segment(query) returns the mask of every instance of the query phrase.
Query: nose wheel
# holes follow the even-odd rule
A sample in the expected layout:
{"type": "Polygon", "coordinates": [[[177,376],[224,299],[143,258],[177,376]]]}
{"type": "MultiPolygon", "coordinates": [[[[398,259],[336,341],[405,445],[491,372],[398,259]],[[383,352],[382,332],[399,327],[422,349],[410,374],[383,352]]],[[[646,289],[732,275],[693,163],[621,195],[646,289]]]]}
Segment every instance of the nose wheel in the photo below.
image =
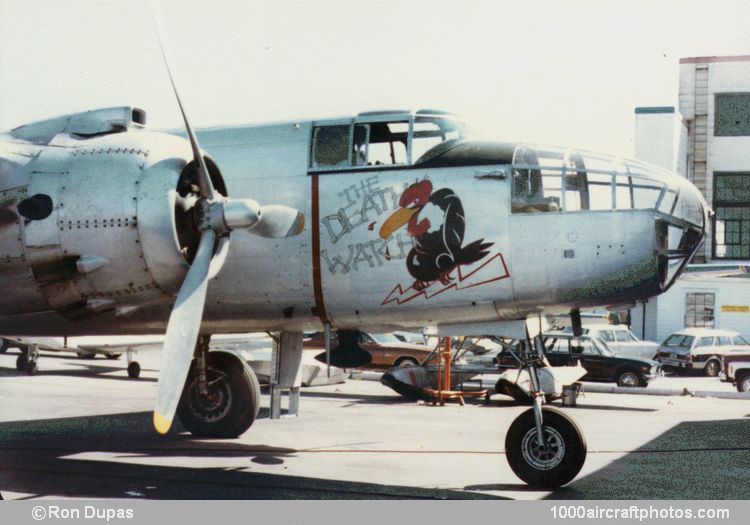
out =
{"type": "Polygon", "coordinates": [[[533,408],[524,412],[512,422],[505,439],[506,458],[513,472],[522,480],[532,486],[546,488],[557,488],[573,480],[580,471],[585,461],[587,449],[583,434],[573,420],[559,409],[543,406],[545,394],[540,384],[537,368],[544,364],[544,346],[541,336],[536,336],[533,342],[529,340],[520,344],[521,355],[516,357],[521,368],[527,370],[531,381],[530,395],[534,404],[533,408]]]}
{"type": "Polygon", "coordinates": [[[520,479],[532,486],[551,488],[559,487],[574,479],[584,464],[586,453],[586,444],[583,435],[573,420],[560,410],[544,406],[541,410],[542,416],[542,430],[544,437],[543,443],[539,440],[534,409],[527,410],[514,420],[509,429],[505,439],[506,456],[511,469],[520,479]]]}

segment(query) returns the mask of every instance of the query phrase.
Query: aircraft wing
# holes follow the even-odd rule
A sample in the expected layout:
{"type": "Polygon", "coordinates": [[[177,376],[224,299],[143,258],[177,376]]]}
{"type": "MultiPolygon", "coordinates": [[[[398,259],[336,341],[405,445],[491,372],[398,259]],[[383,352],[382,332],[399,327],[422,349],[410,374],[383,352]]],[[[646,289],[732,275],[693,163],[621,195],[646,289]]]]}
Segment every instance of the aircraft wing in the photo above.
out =
{"type": "MultiPolygon", "coordinates": [[[[28,347],[35,344],[40,351],[82,353],[91,355],[96,354],[107,355],[124,353],[129,350],[133,352],[152,351],[162,350],[164,341],[164,336],[126,336],[90,337],[69,337],[66,346],[64,338],[46,337],[31,337],[1,336],[3,340],[7,341],[11,347],[17,346],[28,347]]],[[[211,341],[211,350],[238,351],[270,350],[273,343],[270,337],[263,334],[234,334],[214,336],[211,341]]]]}
{"type": "Polygon", "coordinates": [[[29,337],[3,336],[2,339],[8,342],[11,347],[15,346],[26,347],[36,345],[40,351],[57,352],[69,352],[93,355],[98,354],[103,355],[120,354],[130,350],[135,352],[155,350],[160,350],[163,345],[163,338],[150,336],[145,338],[137,336],[130,337],[126,336],[118,337],[77,337],[69,338],[66,345],[64,338],[44,337],[29,337]]]}
{"type": "Polygon", "coordinates": [[[37,344],[39,350],[56,352],[69,351],[71,350],[65,347],[63,340],[61,338],[47,337],[42,338],[30,337],[2,336],[1,338],[8,343],[10,347],[20,346],[25,348],[34,344],[37,344]]]}
{"type": "Polygon", "coordinates": [[[150,342],[126,343],[104,344],[99,344],[95,345],[87,344],[77,346],[76,348],[90,354],[120,354],[129,350],[135,352],[161,350],[163,346],[163,340],[156,340],[150,342]]]}

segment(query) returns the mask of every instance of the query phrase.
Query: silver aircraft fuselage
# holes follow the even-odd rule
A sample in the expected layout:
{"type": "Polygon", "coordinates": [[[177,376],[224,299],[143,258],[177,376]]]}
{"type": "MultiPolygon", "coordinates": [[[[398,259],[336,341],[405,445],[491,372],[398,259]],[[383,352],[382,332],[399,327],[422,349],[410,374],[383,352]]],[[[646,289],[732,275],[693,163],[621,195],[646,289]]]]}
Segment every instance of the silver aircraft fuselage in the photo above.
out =
{"type": "MultiPolygon", "coordinates": [[[[561,312],[576,308],[628,304],[657,295],[668,288],[697,249],[708,226],[708,206],[696,188],[683,178],[649,165],[578,151],[466,139],[456,118],[436,111],[370,113],[344,119],[198,130],[198,138],[211,162],[212,177],[223,194],[291,206],[305,213],[306,224],[300,236],[269,240],[240,231],[234,232],[224,265],[209,286],[202,331],[206,333],[319,329],[327,321],[335,327],[391,329],[520,319],[537,312],[561,312]]],[[[137,110],[122,108],[65,117],[19,128],[0,137],[0,334],[71,335],[163,333],[173,299],[186,273],[195,235],[189,214],[180,212],[191,198],[181,186],[191,147],[182,137],[145,130],[137,110]],[[44,218],[33,218],[46,199],[52,207],[44,218]]]]}

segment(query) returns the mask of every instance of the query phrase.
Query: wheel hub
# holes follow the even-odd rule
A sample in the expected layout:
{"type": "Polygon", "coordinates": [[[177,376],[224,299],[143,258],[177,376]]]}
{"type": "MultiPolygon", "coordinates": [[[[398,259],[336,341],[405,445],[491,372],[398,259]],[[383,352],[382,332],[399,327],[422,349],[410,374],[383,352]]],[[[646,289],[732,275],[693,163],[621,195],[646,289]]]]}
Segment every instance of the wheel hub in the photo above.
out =
{"type": "Polygon", "coordinates": [[[561,463],[565,455],[565,445],[564,440],[558,431],[553,428],[548,427],[544,427],[543,430],[546,442],[546,446],[539,442],[536,428],[530,429],[525,435],[522,441],[522,454],[525,460],[536,469],[541,470],[551,470],[561,463]]]}
{"type": "Polygon", "coordinates": [[[204,396],[200,392],[196,381],[191,385],[188,405],[191,412],[199,419],[205,422],[213,422],[224,418],[230,410],[232,403],[232,392],[224,378],[219,378],[209,382],[208,387],[208,391],[204,396]]]}

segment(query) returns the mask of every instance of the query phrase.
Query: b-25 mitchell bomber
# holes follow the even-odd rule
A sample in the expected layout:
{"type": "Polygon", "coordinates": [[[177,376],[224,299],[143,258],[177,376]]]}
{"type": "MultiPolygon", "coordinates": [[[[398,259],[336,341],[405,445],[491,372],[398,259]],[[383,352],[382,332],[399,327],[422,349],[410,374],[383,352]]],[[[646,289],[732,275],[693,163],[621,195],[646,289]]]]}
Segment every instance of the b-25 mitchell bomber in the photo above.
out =
{"type": "MultiPolygon", "coordinates": [[[[235,437],[249,429],[258,412],[259,388],[252,370],[233,354],[207,351],[211,334],[257,331],[280,332],[280,352],[292,366],[298,366],[303,331],[334,327],[340,335],[363,329],[385,331],[433,326],[442,335],[504,335],[521,339],[522,367],[530,373],[536,405],[513,422],[506,438],[507,457],[516,475],[530,484],[552,487],[567,483],[579,472],[586,455],[585,440],[573,421],[560,410],[545,407],[535,372],[542,362],[541,339],[528,336],[526,320],[548,312],[569,311],[580,328],[579,309],[635,303],[665,291],[677,279],[705,236],[710,210],[698,190],[684,179],[654,166],[590,153],[512,143],[472,140],[457,116],[434,110],[369,112],[346,118],[194,130],[186,120],[185,136],[148,130],[143,109],[121,106],[68,115],[19,127],[0,136],[0,333],[27,337],[166,333],[154,419],[156,430],[166,434],[176,413],[187,430],[205,437],[235,437]]],[[[36,366],[34,351],[27,361],[36,366]]]]}

